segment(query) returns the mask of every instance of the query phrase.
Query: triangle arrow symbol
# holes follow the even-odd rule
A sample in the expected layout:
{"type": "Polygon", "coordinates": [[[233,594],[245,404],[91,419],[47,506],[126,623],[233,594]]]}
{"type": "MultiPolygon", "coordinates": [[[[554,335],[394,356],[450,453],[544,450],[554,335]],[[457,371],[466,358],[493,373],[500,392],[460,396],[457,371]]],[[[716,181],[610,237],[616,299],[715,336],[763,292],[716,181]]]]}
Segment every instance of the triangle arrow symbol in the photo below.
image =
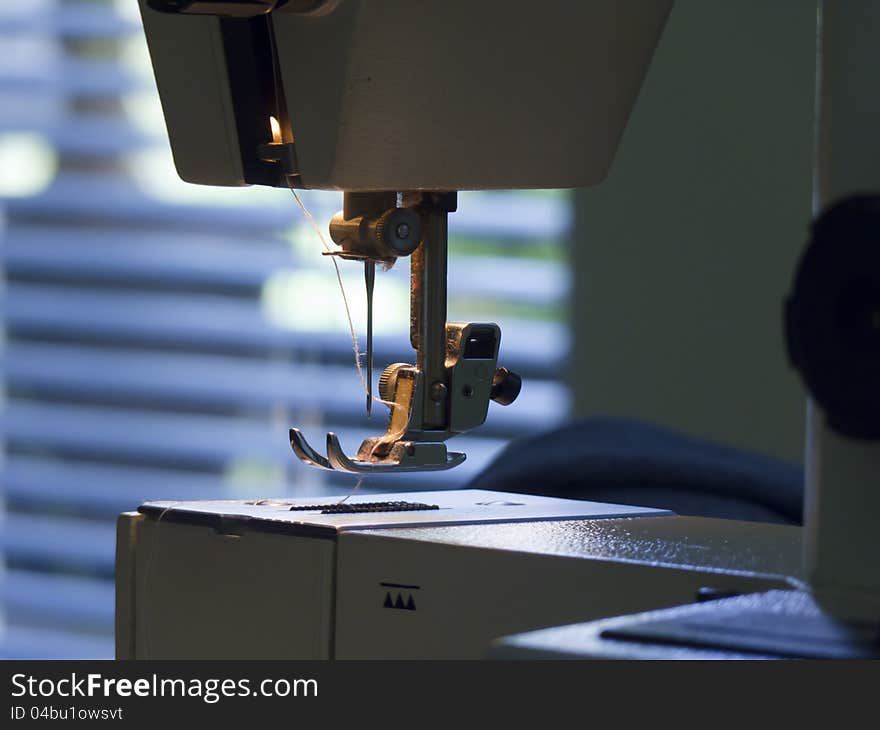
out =
{"type": "Polygon", "coordinates": [[[398,608],[401,609],[405,608],[405,606],[403,602],[401,594],[398,594],[396,600],[394,604],[394,608],[398,608]]]}
{"type": "Polygon", "coordinates": [[[390,594],[390,592],[387,592],[386,595],[383,605],[384,608],[390,608],[393,606],[392,601],[390,594]]]}
{"type": "Polygon", "coordinates": [[[416,609],[413,597],[414,596],[410,595],[406,604],[406,609],[408,610],[412,610],[414,611],[416,609]]]}

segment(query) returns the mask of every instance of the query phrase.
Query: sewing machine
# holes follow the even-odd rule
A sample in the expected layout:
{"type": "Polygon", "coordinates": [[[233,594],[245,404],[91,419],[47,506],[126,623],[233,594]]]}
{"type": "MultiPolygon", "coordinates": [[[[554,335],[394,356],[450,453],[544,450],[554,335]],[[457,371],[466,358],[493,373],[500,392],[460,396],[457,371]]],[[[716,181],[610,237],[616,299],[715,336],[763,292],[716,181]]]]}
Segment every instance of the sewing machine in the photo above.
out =
{"type": "MultiPolygon", "coordinates": [[[[291,450],[307,467],[361,473],[454,469],[466,454],[447,450],[446,441],[485,422],[489,400],[510,406],[520,391],[520,377],[498,364],[501,334],[497,324],[446,321],[447,217],[456,210],[458,189],[583,187],[601,182],[609,165],[673,2],[449,2],[425,7],[417,3],[337,0],[139,0],[177,170],[183,179],[197,183],[343,190],[343,209],[329,224],[334,261],[363,267],[368,296],[376,283],[376,269],[409,257],[411,270],[411,340],[416,362],[389,364],[372,392],[372,357],[368,324],[366,399],[389,408],[388,428],[349,456],[330,432],[324,452],[310,445],[296,427],[290,429],[291,450]]],[[[742,594],[814,596],[831,616],[870,622],[880,616],[880,576],[855,565],[876,565],[880,550],[873,528],[880,513],[880,491],[866,487],[877,466],[873,413],[829,394],[813,340],[815,266],[789,304],[789,334],[795,361],[818,402],[811,407],[805,568],[801,566],[801,534],[797,528],[677,516],[659,510],[510,494],[469,491],[242,502],[148,503],[120,518],[117,545],[117,654],[120,658],[157,657],[369,658],[483,656],[493,639],[519,631],[693,604],[710,613],[742,594]],[[819,484],[832,481],[837,491],[833,500],[819,484]]],[[[497,645],[499,654],[530,655],[533,645],[517,638],[497,645]]],[[[622,654],[639,656],[643,636],[622,654]]],[[[870,209],[856,224],[875,225],[870,209]]]]}

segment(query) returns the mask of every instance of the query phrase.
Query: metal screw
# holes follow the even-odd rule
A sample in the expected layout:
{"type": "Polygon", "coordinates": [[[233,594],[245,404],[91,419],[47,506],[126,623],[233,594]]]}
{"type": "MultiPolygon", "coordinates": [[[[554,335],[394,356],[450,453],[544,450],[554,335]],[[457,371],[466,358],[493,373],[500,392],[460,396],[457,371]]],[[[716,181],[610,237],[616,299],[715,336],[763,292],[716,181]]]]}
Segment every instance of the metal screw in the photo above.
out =
{"type": "Polygon", "coordinates": [[[437,381],[431,385],[430,394],[431,399],[436,402],[443,400],[446,396],[447,388],[443,382],[437,381]]]}
{"type": "Polygon", "coordinates": [[[396,235],[401,239],[407,239],[410,233],[410,228],[408,224],[404,223],[400,223],[396,228],[396,235]]]}

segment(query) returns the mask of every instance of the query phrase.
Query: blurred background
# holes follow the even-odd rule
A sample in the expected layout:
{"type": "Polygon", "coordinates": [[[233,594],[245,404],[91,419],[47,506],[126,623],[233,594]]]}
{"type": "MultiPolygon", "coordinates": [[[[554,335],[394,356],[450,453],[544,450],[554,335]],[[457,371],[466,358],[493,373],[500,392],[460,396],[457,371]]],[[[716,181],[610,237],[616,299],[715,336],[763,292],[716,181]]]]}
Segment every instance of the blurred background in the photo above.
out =
{"type": "MultiPolygon", "coordinates": [[[[8,657],[113,657],[114,517],[146,500],[299,496],[348,492],[355,480],[307,468],[291,453],[286,430],[296,424],[317,444],[329,429],[341,434],[344,448],[354,452],[363,437],[385,430],[384,406],[368,421],[342,301],[332,265],[288,190],[202,188],[181,182],[175,173],[136,4],[130,0],[39,0],[0,5],[0,242],[4,271],[3,314],[3,615],[0,655],[8,657]]],[[[461,487],[512,437],[565,417],[570,397],[559,379],[568,344],[563,305],[569,285],[563,242],[571,217],[570,199],[562,192],[464,193],[451,220],[450,318],[500,323],[503,361],[530,382],[514,409],[493,406],[486,426],[457,444],[469,455],[465,465],[448,473],[367,479],[363,489],[413,489],[461,487]]],[[[375,299],[376,371],[393,361],[410,361],[408,263],[403,261],[389,273],[378,273],[375,299]]],[[[362,266],[340,263],[362,350],[365,302],[362,266]]],[[[305,192],[302,199],[323,226],[341,206],[341,194],[305,192]]]]}
{"type": "MultiPolygon", "coordinates": [[[[299,496],[349,492],[354,481],[303,467],[290,452],[286,430],[297,424],[314,444],[334,429],[351,452],[365,435],[383,431],[383,412],[368,421],[335,272],[289,191],[188,186],[175,175],[135,0],[32,0],[0,3],[0,389],[0,570],[0,657],[113,657],[114,517],[146,500],[299,496]]],[[[364,490],[450,488],[465,485],[512,438],[547,429],[572,416],[606,415],[661,424],[680,432],[797,463],[802,449],[803,394],[784,357],[780,311],[811,215],[816,3],[810,0],[677,0],[607,181],[594,190],[462,193],[450,224],[450,319],[497,321],[503,329],[501,362],[524,376],[523,394],[511,409],[492,404],[486,426],[456,441],[469,460],[448,473],[370,478],[364,490]]],[[[408,359],[408,265],[403,262],[376,283],[376,369],[408,359]]],[[[362,266],[340,264],[363,350],[364,301],[362,266]]],[[[338,194],[304,192],[303,199],[322,226],[342,205],[338,194]]]]}

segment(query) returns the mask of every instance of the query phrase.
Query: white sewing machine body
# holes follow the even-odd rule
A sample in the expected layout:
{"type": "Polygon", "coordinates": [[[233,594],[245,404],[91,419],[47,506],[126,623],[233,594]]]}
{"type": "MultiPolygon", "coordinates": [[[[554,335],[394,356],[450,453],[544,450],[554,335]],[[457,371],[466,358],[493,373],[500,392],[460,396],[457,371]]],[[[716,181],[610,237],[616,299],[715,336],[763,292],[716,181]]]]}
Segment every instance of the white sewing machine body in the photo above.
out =
{"type": "MultiPolygon", "coordinates": [[[[445,492],[358,496],[346,501],[352,504],[390,500],[437,505],[439,509],[359,514],[321,514],[319,510],[290,511],[315,502],[303,501],[149,503],[120,517],[117,562],[117,658],[476,658],[484,656],[492,640],[508,633],[697,601],[700,590],[720,595],[794,586],[799,559],[800,531],[792,527],[675,516],[661,510],[473,490],[445,492]]],[[[323,499],[330,506],[340,499],[323,499]]]]}
{"type": "Polygon", "coordinates": [[[358,191],[573,187],[598,184],[606,175],[673,0],[511,2],[503,0],[455,0],[426,6],[411,2],[322,2],[315,11],[296,12],[293,2],[270,13],[245,19],[157,13],[139,0],[178,174],[186,181],[215,185],[268,184],[286,186],[257,155],[257,145],[271,140],[269,115],[279,120],[279,138],[295,152],[298,187],[358,191]]]}
{"type": "MultiPolygon", "coordinates": [[[[353,473],[453,468],[465,455],[445,452],[445,440],[483,422],[472,402],[511,404],[519,391],[506,368],[496,369],[501,330],[495,324],[446,322],[447,215],[456,209],[455,191],[464,189],[566,187],[597,184],[605,176],[672,2],[449,2],[437,4],[319,0],[140,0],[177,170],[186,181],[219,185],[255,184],[344,190],[344,209],[329,224],[336,256],[364,263],[369,299],[376,264],[412,254],[411,340],[416,364],[390,365],[379,382],[382,399],[398,408],[386,435],[366,440],[354,456],[343,454],[335,434],[328,434],[326,457],[291,428],[291,447],[301,461],[316,467],[353,473]],[[468,414],[466,429],[453,415],[468,414]]],[[[440,509],[363,515],[321,515],[319,510],[290,510],[303,502],[252,504],[240,502],[147,504],[120,517],[117,564],[117,653],[119,657],[238,657],[283,658],[478,657],[502,634],[693,603],[701,587],[720,595],[796,587],[808,591],[833,621],[877,623],[880,612],[878,448],[880,400],[876,377],[880,351],[876,317],[880,279],[869,281],[865,307],[840,317],[824,345],[805,356],[791,344],[827,320],[851,284],[880,269],[871,246],[835,248],[843,273],[828,287],[822,265],[815,271],[819,286],[789,300],[785,324],[790,356],[811,392],[807,421],[804,553],[798,528],[664,515],[655,511],[501,494],[477,498],[521,505],[464,505],[473,493],[407,494],[406,500],[437,500],[440,509]],[[842,356],[843,374],[823,370],[834,354],[842,356]],[[862,373],[862,391],[851,397],[852,372],[862,373]]],[[[876,142],[880,108],[875,102],[877,3],[822,3],[816,194],[816,212],[844,197],[868,192],[879,207],[876,142]]],[[[832,244],[877,240],[880,206],[871,218],[852,218],[832,244]]],[[[791,617],[808,624],[813,615],[801,606],[791,617]]],[[[764,634],[779,633],[771,621],[764,634]]]]}

